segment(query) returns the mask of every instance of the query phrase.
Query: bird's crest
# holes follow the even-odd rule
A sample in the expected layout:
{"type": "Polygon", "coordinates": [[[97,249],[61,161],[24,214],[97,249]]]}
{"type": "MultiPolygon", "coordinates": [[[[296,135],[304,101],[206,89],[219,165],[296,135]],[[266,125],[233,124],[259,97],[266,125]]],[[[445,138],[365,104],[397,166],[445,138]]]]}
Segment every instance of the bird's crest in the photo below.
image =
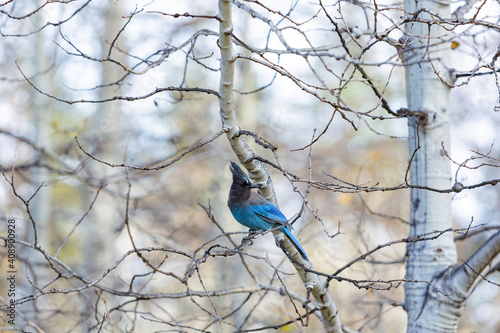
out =
{"type": "Polygon", "coordinates": [[[244,171],[238,166],[235,162],[231,161],[230,166],[230,171],[232,172],[233,178],[233,182],[244,186],[253,187],[251,181],[244,171]]]}

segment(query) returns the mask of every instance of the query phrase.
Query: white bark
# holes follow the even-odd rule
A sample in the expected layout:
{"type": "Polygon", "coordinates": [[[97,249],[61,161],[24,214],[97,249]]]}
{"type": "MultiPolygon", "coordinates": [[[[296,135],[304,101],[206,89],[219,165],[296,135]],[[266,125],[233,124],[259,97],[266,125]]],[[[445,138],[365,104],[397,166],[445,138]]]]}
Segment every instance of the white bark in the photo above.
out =
{"type": "MultiPolygon", "coordinates": [[[[450,16],[449,2],[425,0],[405,0],[405,9],[410,17],[424,7],[427,12],[420,12],[417,17],[430,23],[407,23],[408,40],[403,50],[406,73],[406,83],[409,114],[409,149],[411,162],[410,177],[410,184],[438,189],[451,189],[450,162],[442,148],[450,149],[449,126],[449,87],[444,81],[451,82],[448,69],[451,46],[439,37],[449,33],[434,22],[440,19],[427,13],[433,13],[444,19],[450,16]]],[[[463,264],[457,266],[457,255],[452,233],[447,232],[435,239],[424,240],[408,243],[407,250],[407,271],[405,289],[405,309],[408,314],[407,331],[411,333],[424,332],[456,332],[464,304],[479,275],[500,251],[500,232],[494,235],[474,254],[463,264]]],[[[426,234],[438,230],[446,230],[452,227],[451,220],[451,194],[441,193],[415,188],[411,190],[410,237],[426,234]]]]}
{"type": "MultiPolygon", "coordinates": [[[[421,23],[412,23],[407,25],[408,34],[415,37],[408,38],[405,51],[407,94],[408,108],[414,115],[409,118],[409,152],[411,157],[410,184],[441,189],[451,188],[450,162],[443,152],[441,144],[449,150],[450,144],[449,131],[449,87],[436,76],[435,69],[444,80],[448,79],[446,66],[449,62],[450,45],[441,43],[436,37],[446,32],[435,24],[429,29],[429,25],[421,23]],[[428,59],[434,59],[431,64],[428,59]]],[[[408,314],[408,332],[455,332],[462,307],[462,302],[444,295],[447,281],[445,271],[457,262],[457,255],[452,233],[445,233],[436,239],[408,243],[407,250],[408,261],[406,279],[412,281],[405,284],[405,309],[408,314]]],[[[444,230],[451,227],[451,194],[419,189],[411,189],[410,238],[437,230],[444,230]]],[[[405,0],[405,10],[410,13],[414,13],[420,9],[424,8],[443,17],[449,17],[449,3],[425,0],[405,0]]],[[[419,18],[432,20],[429,14],[420,13],[419,18]]]]}
{"type": "MultiPolygon", "coordinates": [[[[233,30],[232,21],[232,2],[228,0],[219,0],[219,47],[221,51],[221,74],[219,90],[220,109],[223,126],[227,131],[227,136],[231,146],[238,158],[250,172],[250,176],[261,186],[261,194],[272,202],[276,203],[275,195],[271,180],[264,165],[258,161],[252,160],[255,155],[242,136],[238,136],[240,128],[237,122],[233,98],[234,66],[235,59],[231,34],[233,30]]],[[[327,287],[326,280],[318,275],[306,272],[303,267],[313,269],[312,264],[301,257],[297,252],[294,246],[280,233],[275,232],[275,236],[279,242],[283,241],[285,248],[299,264],[293,263],[306,288],[310,289],[316,301],[316,306],[321,310],[325,331],[338,333],[342,331],[336,305],[327,287]]]]}
{"type": "Polygon", "coordinates": [[[422,307],[416,314],[415,322],[411,322],[409,311],[409,317],[408,332],[456,332],[458,327],[458,323],[463,310],[463,306],[473,287],[477,281],[481,281],[480,274],[492,261],[494,257],[500,253],[500,232],[497,232],[468,259],[462,265],[454,266],[450,266],[442,272],[437,271],[429,286],[427,287],[422,300],[422,307]]]}
{"type": "Polygon", "coordinates": [[[500,230],[493,235],[473,254],[462,264],[455,267],[450,275],[450,284],[454,289],[456,294],[464,297],[464,302],[474,285],[479,278],[479,274],[489,266],[494,258],[500,253],[500,230]]]}

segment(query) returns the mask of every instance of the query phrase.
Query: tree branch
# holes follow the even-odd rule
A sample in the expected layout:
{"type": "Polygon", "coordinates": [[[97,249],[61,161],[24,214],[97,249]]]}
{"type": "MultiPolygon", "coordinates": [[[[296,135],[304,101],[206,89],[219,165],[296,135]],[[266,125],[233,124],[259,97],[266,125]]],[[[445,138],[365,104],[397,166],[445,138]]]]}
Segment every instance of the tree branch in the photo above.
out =
{"type": "Polygon", "coordinates": [[[480,276],[480,274],[487,266],[491,264],[493,259],[500,253],[500,231],[498,231],[490,237],[485,243],[462,264],[454,268],[451,277],[453,282],[452,285],[456,286],[461,292],[461,294],[467,296],[473,286],[480,276]]]}
{"type": "MultiPolygon", "coordinates": [[[[218,43],[221,53],[221,73],[219,91],[221,116],[224,129],[227,129],[227,135],[230,145],[240,161],[250,171],[250,175],[260,186],[262,195],[272,202],[277,203],[271,180],[264,164],[255,159],[255,153],[248,145],[241,135],[241,131],[237,121],[233,97],[234,69],[234,63],[236,59],[233,49],[232,36],[233,29],[232,22],[232,4],[230,0],[219,0],[219,39],[218,43]]],[[[282,241],[287,252],[292,253],[292,262],[307,289],[311,291],[322,314],[325,331],[341,333],[341,326],[336,305],[328,289],[327,281],[316,274],[304,271],[304,267],[312,268],[312,264],[301,257],[290,242],[275,230],[273,233],[277,239],[279,245],[282,241]]]]}

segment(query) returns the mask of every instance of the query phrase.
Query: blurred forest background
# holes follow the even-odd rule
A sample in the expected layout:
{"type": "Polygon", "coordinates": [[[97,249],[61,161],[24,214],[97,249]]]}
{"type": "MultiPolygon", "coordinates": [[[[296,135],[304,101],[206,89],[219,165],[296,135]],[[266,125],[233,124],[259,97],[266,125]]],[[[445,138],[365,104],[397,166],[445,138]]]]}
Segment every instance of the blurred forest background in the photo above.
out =
{"type": "MultiPolygon", "coordinates": [[[[0,180],[0,233],[5,240],[7,219],[16,219],[18,282],[17,328],[37,332],[104,332],[233,331],[250,329],[321,332],[321,322],[311,314],[307,328],[295,319],[307,292],[286,257],[269,234],[255,238],[243,257],[237,255],[208,257],[194,269],[192,257],[199,258],[216,243],[233,249],[247,231],[233,219],[226,205],[230,182],[229,161],[238,161],[221,130],[218,98],[219,70],[217,3],[213,1],[6,1],[0,8],[0,162],[4,175],[0,180]],[[134,247],[148,249],[141,254],[150,264],[134,253],[134,247]],[[38,249],[34,249],[33,220],[36,224],[38,249]],[[124,168],[123,164],[153,169],[149,170],[124,168]],[[169,274],[155,272],[151,265],[169,274]]],[[[359,72],[351,78],[354,66],[341,59],[318,60],[278,52],[264,56],[302,81],[298,83],[255,61],[237,60],[234,93],[239,125],[278,147],[277,154],[284,169],[303,178],[331,182],[332,176],[350,183],[392,187],[404,183],[409,158],[407,118],[389,117],[359,72]],[[320,60],[329,62],[323,84],[342,90],[342,103],[370,118],[346,112],[347,122],[331,106],[306,91],[319,85],[320,60]],[[324,132],[311,148],[308,144],[324,132]]],[[[409,190],[363,192],[323,190],[292,181],[268,165],[281,209],[288,218],[298,217],[294,232],[318,271],[330,274],[375,246],[408,237],[409,190]],[[308,194],[309,210],[293,186],[308,194]]],[[[451,94],[452,147],[447,153],[459,164],[474,155],[468,166],[479,166],[483,161],[479,152],[500,159],[497,75],[466,76],[451,94]]],[[[401,306],[405,294],[401,282],[390,288],[359,288],[353,283],[332,281],[330,285],[344,324],[362,332],[404,332],[406,316],[401,306]]],[[[296,26],[283,32],[297,48],[331,44],[332,53],[341,53],[341,42],[317,3],[304,1],[250,2],[243,3],[267,14],[277,27],[296,26]]],[[[499,188],[489,186],[454,194],[452,208],[455,229],[485,224],[493,229],[457,242],[459,258],[466,258],[482,244],[500,224],[499,188]]],[[[392,45],[377,43],[363,57],[367,72],[393,110],[406,107],[404,72],[392,45]]],[[[465,72],[492,61],[500,43],[499,31],[481,31],[464,26],[453,42],[452,67],[465,72]]],[[[500,288],[490,283],[479,283],[469,299],[460,323],[460,332],[494,332],[500,330],[500,288]]],[[[342,272],[352,280],[397,281],[405,278],[405,242],[388,246],[342,272]]],[[[370,41],[367,12],[358,2],[325,3],[344,31],[345,42],[354,50],[370,41]]],[[[266,24],[234,6],[235,36],[259,49],[279,45],[266,24]]],[[[463,184],[475,184],[487,179],[499,178],[499,168],[485,166],[469,170],[452,163],[452,175],[463,184]]],[[[381,1],[380,30],[402,15],[390,1],[381,1]]],[[[482,18],[498,24],[499,2],[484,1],[482,18]]],[[[248,142],[263,158],[276,162],[274,154],[248,138],[248,142]]],[[[0,279],[0,303],[5,305],[7,280],[0,279]]],[[[0,249],[2,270],[7,267],[5,248],[0,249]]],[[[394,28],[392,39],[397,40],[402,34],[394,28]]],[[[240,43],[238,53],[250,54],[240,43]]],[[[498,272],[488,278],[500,283],[498,272]]],[[[0,322],[3,331],[10,325],[0,322]]]]}

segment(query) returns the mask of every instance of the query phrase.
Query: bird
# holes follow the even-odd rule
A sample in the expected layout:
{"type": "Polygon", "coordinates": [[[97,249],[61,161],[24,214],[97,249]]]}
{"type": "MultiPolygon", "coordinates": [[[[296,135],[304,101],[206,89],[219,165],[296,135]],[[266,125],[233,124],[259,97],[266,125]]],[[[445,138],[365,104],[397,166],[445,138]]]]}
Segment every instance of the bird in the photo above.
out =
{"type": "Polygon", "coordinates": [[[240,224],[249,228],[253,231],[264,231],[282,226],[279,230],[287,237],[297,250],[304,260],[310,261],[303,248],[291,233],[290,229],[293,229],[282,212],[273,204],[259,194],[251,190],[259,187],[253,184],[245,173],[235,162],[230,161],[230,170],[232,174],[233,181],[230,190],[227,204],[233,216],[240,224]]]}

